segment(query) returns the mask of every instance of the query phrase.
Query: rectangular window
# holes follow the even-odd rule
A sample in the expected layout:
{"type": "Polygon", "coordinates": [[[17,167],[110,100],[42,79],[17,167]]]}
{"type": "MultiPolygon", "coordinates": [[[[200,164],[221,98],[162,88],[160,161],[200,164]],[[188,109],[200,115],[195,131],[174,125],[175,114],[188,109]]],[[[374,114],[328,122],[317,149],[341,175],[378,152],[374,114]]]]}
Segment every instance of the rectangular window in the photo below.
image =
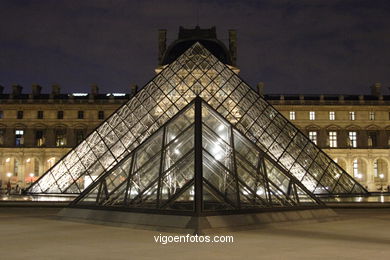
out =
{"type": "Polygon", "coordinates": [[[295,120],[295,111],[290,111],[290,120],[295,120]]]}
{"type": "Polygon", "coordinates": [[[358,168],[359,168],[358,165],[358,161],[356,158],[353,162],[353,171],[354,177],[358,178],[362,177],[359,175],[358,168]]]}
{"type": "Polygon", "coordinates": [[[355,147],[357,147],[357,132],[353,131],[352,131],[348,133],[349,141],[349,147],[357,148],[355,147]]]}
{"type": "Polygon", "coordinates": [[[24,130],[18,129],[16,129],[15,132],[15,145],[18,146],[22,146],[24,143],[24,139],[23,134],[24,136],[24,130]]]}
{"type": "Polygon", "coordinates": [[[57,111],[57,119],[63,119],[64,117],[64,111],[57,111]]]}
{"type": "Polygon", "coordinates": [[[78,111],[78,115],[77,118],[80,119],[84,119],[84,111],[78,111]]]}
{"type": "Polygon", "coordinates": [[[55,138],[56,142],[55,142],[57,147],[65,146],[66,144],[66,130],[64,129],[56,129],[55,132],[55,138]]]}
{"type": "Polygon", "coordinates": [[[369,120],[375,120],[375,112],[371,111],[370,113],[369,111],[369,120]]]}
{"type": "Polygon", "coordinates": [[[0,129],[0,145],[3,145],[4,143],[5,130],[4,129],[0,129]]]}
{"type": "Polygon", "coordinates": [[[333,148],[336,148],[337,146],[337,132],[335,131],[330,131],[329,134],[329,146],[333,148]]]}
{"type": "Polygon", "coordinates": [[[374,177],[378,177],[378,160],[375,160],[374,163],[374,177]]]}
{"type": "Polygon", "coordinates": [[[85,137],[84,130],[82,129],[76,129],[75,132],[76,140],[76,144],[77,144],[81,143],[84,139],[85,137]]]}
{"type": "Polygon", "coordinates": [[[98,118],[99,120],[103,120],[105,116],[104,115],[104,111],[98,111],[98,118]]]}
{"type": "Polygon", "coordinates": [[[315,131],[310,131],[309,134],[309,138],[313,143],[317,145],[317,132],[315,131]]]}
{"type": "Polygon", "coordinates": [[[3,119],[4,116],[3,111],[0,111],[0,119],[3,119]]]}
{"type": "Polygon", "coordinates": [[[351,111],[350,113],[349,111],[349,120],[355,120],[355,112],[351,111]]]}
{"type": "Polygon", "coordinates": [[[370,131],[369,133],[368,131],[368,147],[376,147],[377,145],[377,133],[375,132],[370,131]]]}
{"type": "Polygon", "coordinates": [[[44,145],[45,141],[44,137],[44,133],[43,130],[37,130],[35,134],[35,140],[36,146],[40,147],[44,145]]]}
{"type": "Polygon", "coordinates": [[[37,111],[37,119],[43,119],[44,115],[43,111],[37,111]]]}
{"type": "Polygon", "coordinates": [[[315,111],[310,111],[309,114],[309,119],[311,120],[315,120],[315,111]]]}
{"type": "Polygon", "coordinates": [[[334,111],[330,111],[329,114],[329,120],[335,120],[335,112],[334,111]]]}
{"type": "Polygon", "coordinates": [[[23,113],[24,115],[23,111],[17,111],[17,119],[23,119],[23,113]]]}

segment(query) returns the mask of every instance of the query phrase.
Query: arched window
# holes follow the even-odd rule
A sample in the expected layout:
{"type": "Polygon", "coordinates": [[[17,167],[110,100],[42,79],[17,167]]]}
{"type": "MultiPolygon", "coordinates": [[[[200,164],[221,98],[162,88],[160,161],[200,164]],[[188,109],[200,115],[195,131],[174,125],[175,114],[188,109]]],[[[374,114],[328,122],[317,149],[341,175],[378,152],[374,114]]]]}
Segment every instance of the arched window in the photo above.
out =
{"type": "Polygon", "coordinates": [[[388,164],[385,160],[381,159],[378,159],[374,161],[373,169],[374,167],[374,180],[378,189],[382,189],[384,187],[382,186],[387,186],[388,176],[388,164]]]}
{"type": "Polygon", "coordinates": [[[353,177],[360,182],[362,182],[366,181],[367,175],[367,166],[364,160],[355,158],[353,161],[353,177]]]}

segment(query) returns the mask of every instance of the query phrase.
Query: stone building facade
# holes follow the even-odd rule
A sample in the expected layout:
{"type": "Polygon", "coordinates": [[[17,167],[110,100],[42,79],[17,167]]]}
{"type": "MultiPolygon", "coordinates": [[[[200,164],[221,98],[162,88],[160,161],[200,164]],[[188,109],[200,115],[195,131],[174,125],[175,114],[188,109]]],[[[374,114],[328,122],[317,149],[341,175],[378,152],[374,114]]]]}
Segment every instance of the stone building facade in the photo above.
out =
{"type": "MultiPolygon", "coordinates": [[[[21,86],[14,86],[11,94],[0,94],[0,179],[4,188],[8,180],[15,186],[25,187],[40,176],[122,104],[128,100],[136,91],[136,86],[132,87],[129,94],[117,93],[99,94],[97,86],[92,86],[90,93],[81,93],[61,94],[58,86],[53,86],[51,94],[40,94],[41,87],[34,85],[30,94],[23,94],[21,86]]],[[[348,172],[371,191],[385,190],[389,184],[390,160],[390,96],[384,96],[373,91],[372,95],[265,95],[263,96],[287,118],[296,125],[314,142],[323,149],[348,172]]]]}
{"type": "Polygon", "coordinates": [[[265,95],[266,99],[272,104],[287,118],[296,125],[314,142],[325,151],[342,167],[370,191],[376,191],[387,190],[390,183],[389,179],[390,163],[390,96],[380,94],[380,83],[373,85],[371,95],[265,95]]]}
{"type": "MultiPolygon", "coordinates": [[[[28,94],[23,94],[21,86],[15,85],[11,94],[4,94],[1,87],[0,100],[0,182],[4,188],[8,180],[14,186],[24,187],[39,177],[73,147],[82,140],[98,125],[122,104],[130,98],[131,94],[118,93],[98,94],[98,86],[92,86],[90,93],[82,93],[60,94],[60,86],[53,86],[51,94],[42,94],[40,86],[36,85],[32,86],[32,92],[28,94]]],[[[131,92],[137,87],[133,85],[131,92]]]]}

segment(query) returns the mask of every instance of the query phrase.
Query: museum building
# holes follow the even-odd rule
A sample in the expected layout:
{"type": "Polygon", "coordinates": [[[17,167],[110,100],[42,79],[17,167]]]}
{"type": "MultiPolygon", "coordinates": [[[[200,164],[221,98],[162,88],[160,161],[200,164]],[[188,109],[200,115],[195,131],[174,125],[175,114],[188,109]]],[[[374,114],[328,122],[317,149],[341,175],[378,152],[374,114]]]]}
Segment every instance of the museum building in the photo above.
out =
{"type": "MultiPolygon", "coordinates": [[[[129,93],[100,93],[97,85],[91,86],[89,93],[61,93],[59,85],[53,85],[50,94],[42,93],[42,86],[33,85],[31,93],[23,93],[21,85],[13,85],[11,93],[3,93],[4,88],[0,86],[0,179],[4,187],[9,180],[13,186],[26,187],[48,170],[75,146],[81,142],[115,111],[139,91],[136,85],[129,86],[129,93]]],[[[363,95],[352,93],[348,95],[267,95],[263,83],[259,83],[255,91],[271,104],[315,144],[322,149],[357,181],[370,191],[384,190],[389,184],[388,175],[390,168],[390,96],[382,94],[381,84],[376,83],[372,86],[370,95],[363,95]]],[[[166,43],[166,30],[159,30],[159,65],[156,69],[157,74],[163,70],[194,43],[189,40],[195,33],[197,38],[209,39],[200,43],[233,71],[239,73],[236,63],[237,53],[236,31],[229,30],[229,49],[216,38],[215,28],[205,30],[197,28],[192,30],[180,28],[178,39],[168,47],[166,43]]]]}

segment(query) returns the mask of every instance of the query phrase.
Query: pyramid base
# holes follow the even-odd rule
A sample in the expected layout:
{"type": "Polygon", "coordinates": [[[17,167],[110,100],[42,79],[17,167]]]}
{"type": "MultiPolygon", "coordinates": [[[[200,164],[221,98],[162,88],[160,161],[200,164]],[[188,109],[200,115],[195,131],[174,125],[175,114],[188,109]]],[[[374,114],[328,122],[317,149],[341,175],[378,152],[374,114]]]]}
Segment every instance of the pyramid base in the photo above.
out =
{"type": "Polygon", "coordinates": [[[132,228],[168,232],[191,234],[199,234],[246,230],[260,228],[266,225],[301,222],[316,222],[334,220],[339,216],[331,209],[324,208],[318,209],[293,210],[283,211],[243,214],[208,216],[203,216],[199,217],[195,216],[169,215],[139,213],[89,209],[71,208],[65,208],[57,214],[61,219],[66,220],[98,224],[129,227],[132,228]]]}

